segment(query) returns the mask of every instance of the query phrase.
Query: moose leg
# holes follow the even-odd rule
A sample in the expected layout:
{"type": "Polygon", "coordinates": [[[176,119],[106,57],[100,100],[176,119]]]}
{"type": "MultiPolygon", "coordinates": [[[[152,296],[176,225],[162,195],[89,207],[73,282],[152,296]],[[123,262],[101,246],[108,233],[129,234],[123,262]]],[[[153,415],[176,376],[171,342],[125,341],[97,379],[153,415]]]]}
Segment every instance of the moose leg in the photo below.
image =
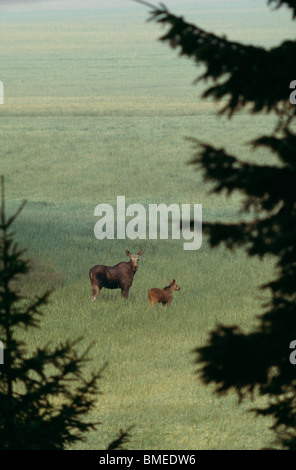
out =
{"type": "Polygon", "coordinates": [[[91,300],[96,300],[96,299],[100,292],[100,290],[99,286],[92,286],[93,295],[92,296],[91,300]]]}
{"type": "Polygon", "coordinates": [[[93,270],[90,270],[89,274],[92,290],[93,296],[92,294],[91,300],[94,301],[99,293],[100,292],[101,284],[97,278],[95,272],[94,274],[93,270]]]}
{"type": "Polygon", "coordinates": [[[153,297],[151,293],[149,291],[148,293],[148,305],[152,307],[153,306],[157,303],[157,300],[154,298],[153,297]]]}
{"type": "Polygon", "coordinates": [[[100,293],[100,289],[98,285],[93,283],[92,284],[92,290],[93,296],[91,298],[92,301],[96,300],[97,295],[100,293]]]}
{"type": "Polygon", "coordinates": [[[128,298],[129,290],[130,289],[122,289],[121,292],[121,296],[126,299],[128,298]]]}

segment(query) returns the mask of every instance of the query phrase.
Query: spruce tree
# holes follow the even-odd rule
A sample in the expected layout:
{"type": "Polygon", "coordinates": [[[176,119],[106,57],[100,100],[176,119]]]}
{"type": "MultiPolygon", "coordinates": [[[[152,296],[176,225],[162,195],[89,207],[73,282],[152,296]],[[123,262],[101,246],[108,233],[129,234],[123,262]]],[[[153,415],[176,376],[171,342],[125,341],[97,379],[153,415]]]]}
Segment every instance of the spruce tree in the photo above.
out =
{"type": "MultiPolygon", "coordinates": [[[[98,424],[87,418],[87,414],[94,408],[99,395],[98,382],[101,375],[101,370],[86,380],[83,375],[83,369],[87,360],[88,351],[80,355],[75,352],[77,341],[67,341],[54,348],[48,345],[31,352],[24,340],[26,330],[39,327],[43,315],[42,308],[48,303],[50,292],[31,299],[25,298],[18,289],[19,282],[29,271],[29,262],[24,257],[24,250],[20,250],[10,229],[12,224],[24,206],[24,202],[12,217],[7,218],[5,212],[4,181],[2,176],[2,193],[0,238],[0,339],[4,349],[4,363],[0,365],[0,450],[64,450],[77,442],[84,440],[88,431],[95,429],[98,424]]],[[[128,436],[124,435],[125,442],[128,436]]]]}

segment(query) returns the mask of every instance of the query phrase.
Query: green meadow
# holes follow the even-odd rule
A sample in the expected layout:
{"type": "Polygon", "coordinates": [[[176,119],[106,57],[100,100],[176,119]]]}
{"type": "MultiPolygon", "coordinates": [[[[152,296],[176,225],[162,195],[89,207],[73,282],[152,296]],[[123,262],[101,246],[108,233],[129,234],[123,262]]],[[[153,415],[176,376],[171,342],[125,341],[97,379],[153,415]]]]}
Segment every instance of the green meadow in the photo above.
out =
{"type": "MultiPolygon", "coordinates": [[[[12,213],[24,198],[28,203],[13,227],[20,247],[25,247],[32,266],[30,274],[22,280],[20,287],[25,294],[36,295],[53,288],[50,303],[46,306],[40,329],[23,333],[23,338],[32,349],[50,342],[53,347],[66,339],[82,338],[77,348],[82,351],[92,344],[86,375],[106,365],[93,419],[102,423],[76,449],[104,449],[120,430],[133,426],[128,449],[259,449],[269,445],[273,438],[269,421],[255,416],[248,410],[260,402],[258,397],[239,405],[235,393],[220,398],[202,384],[197,374],[193,349],[206,343],[216,324],[239,325],[246,331],[253,328],[266,296],[258,287],[273,276],[273,260],[249,259],[243,251],[230,252],[221,247],[212,251],[204,237],[201,249],[194,251],[183,251],[183,240],[97,240],[94,235],[94,209],[100,202],[116,206],[116,196],[126,196],[126,204],[140,203],[147,207],[151,203],[203,204],[203,220],[238,220],[239,197],[210,196],[201,174],[188,164],[194,150],[188,136],[223,147],[244,159],[255,159],[259,162],[271,157],[262,150],[254,152],[247,143],[257,136],[272,131],[273,117],[239,114],[231,120],[216,117],[217,105],[200,99],[200,88],[191,85],[198,72],[191,63],[181,58],[154,39],[162,32],[154,25],[145,23],[145,12],[135,13],[135,7],[126,13],[107,10],[5,12],[1,18],[1,76],[5,89],[5,103],[0,108],[0,171],[5,177],[8,214],[12,213]],[[103,290],[96,301],[92,303],[88,271],[95,264],[111,265],[127,260],[125,249],[134,253],[144,249],[128,300],[122,301],[119,290],[103,290]],[[182,290],[175,293],[171,308],[148,307],[148,288],[166,286],[168,277],[175,278],[182,290]]],[[[221,28],[227,23],[227,13],[211,18],[211,26],[221,28]]],[[[271,41],[267,26],[262,31],[263,42],[271,41]]],[[[242,39],[252,37],[248,28],[239,32],[242,39]]],[[[207,10],[203,10],[202,17],[206,25],[207,10]]]]}

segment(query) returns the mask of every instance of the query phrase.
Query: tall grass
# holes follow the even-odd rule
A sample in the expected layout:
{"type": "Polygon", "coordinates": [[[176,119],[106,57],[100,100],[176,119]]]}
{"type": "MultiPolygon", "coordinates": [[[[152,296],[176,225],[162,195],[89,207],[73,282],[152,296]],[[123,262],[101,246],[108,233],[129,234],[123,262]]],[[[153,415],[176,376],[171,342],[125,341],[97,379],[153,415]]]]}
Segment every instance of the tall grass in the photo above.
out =
{"type": "Polygon", "coordinates": [[[192,157],[192,147],[185,137],[192,136],[224,147],[243,158],[263,160],[271,157],[262,151],[252,153],[246,142],[272,128],[272,118],[240,115],[233,121],[215,118],[215,104],[199,102],[196,89],[189,86],[195,75],[193,67],[164,50],[153,41],[142,25],[131,30],[131,22],[120,19],[80,24],[78,13],[69,19],[39,14],[6,18],[1,78],[5,85],[6,100],[0,110],[1,172],[6,178],[8,208],[12,211],[24,197],[28,202],[15,227],[17,238],[32,260],[32,271],[20,286],[28,295],[54,288],[41,329],[32,333],[24,332],[24,338],[33,348],[49,341],[59,343],[62,339],[82,336],[81,349],[93,342],[88,372],[108,362],[102,383],[103,395],[99,397],[94,420],[103,422],[96,432],[91,433],[82,448],[104,448],[118,430],[134,424],[130,449],[209,449],[213,448],[242,449],[259,448],[269,444],[271,437],[266,420],[253,417],[248,411],[249,403],[239,406],[234,395],[219,399],[199,382],[192,349],[207,342],[208,335],[217,323],[238,324],[247,329],[253,328],[263,300],[257,286],[272,275],[273,261],[250,260],[242,251],[231,253],[222,248],[211,250],[204,239],[200,250],[193,252],[183,251],[183,240],[97,240],[94,236],[94,209],[97,204],[107,202],[115,207],[117,195],[125,195],[127,204],[178,203],[203,204],[203,218],[209,220],[238,220],[239,198],[210,197],[199,173],[186,164],[192,157]],[[135,252],[142,248],[144,252],[127,302],[121,299],[119,290],[103,290],[96,302],[90,302],[91,290],[88,274],[90,267],[100,263],[110,265],[126,259],[125,249],[135,252]],[[182,290],[175,293],[172,306],[149,308],[147,293],[150,287],[165,287],[168,277],[175,278],[182,290]]]}

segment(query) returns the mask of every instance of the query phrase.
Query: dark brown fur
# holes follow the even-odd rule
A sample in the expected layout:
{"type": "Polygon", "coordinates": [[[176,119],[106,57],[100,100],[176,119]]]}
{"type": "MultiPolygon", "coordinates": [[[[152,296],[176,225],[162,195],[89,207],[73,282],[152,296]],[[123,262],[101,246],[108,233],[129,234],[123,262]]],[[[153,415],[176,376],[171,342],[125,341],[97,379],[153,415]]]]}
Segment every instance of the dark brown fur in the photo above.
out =
{"type": "Polygon", "coordinates": [[[89,272],[93,295],[91,300],[95,300],[97,296],[102,288],[115,289],[120,288],[122,297],[127,298],[129,293],[129,290],[133,282],[135,273],[138,269],[138,262],[139,256],[143,253],[142,249],[137,255],[133,255],[126,249],[126,255],[130,257],[130,262],[121,262],[114,266],[97,265],[92,267],[89,272]]]}
{"type": "Polygon", "coordinates": [[[175,279],[172,281],[168,278],[170,285],[164,288],[165,289],[156,288],[152,288],[148,291],[149,305],[153,306],[157,303],[162,303],[163,306],[167,305],[169,307],[173,299],[173,295],[174,291],[180,291],[180,288],[176,283],[175,279]]]}

